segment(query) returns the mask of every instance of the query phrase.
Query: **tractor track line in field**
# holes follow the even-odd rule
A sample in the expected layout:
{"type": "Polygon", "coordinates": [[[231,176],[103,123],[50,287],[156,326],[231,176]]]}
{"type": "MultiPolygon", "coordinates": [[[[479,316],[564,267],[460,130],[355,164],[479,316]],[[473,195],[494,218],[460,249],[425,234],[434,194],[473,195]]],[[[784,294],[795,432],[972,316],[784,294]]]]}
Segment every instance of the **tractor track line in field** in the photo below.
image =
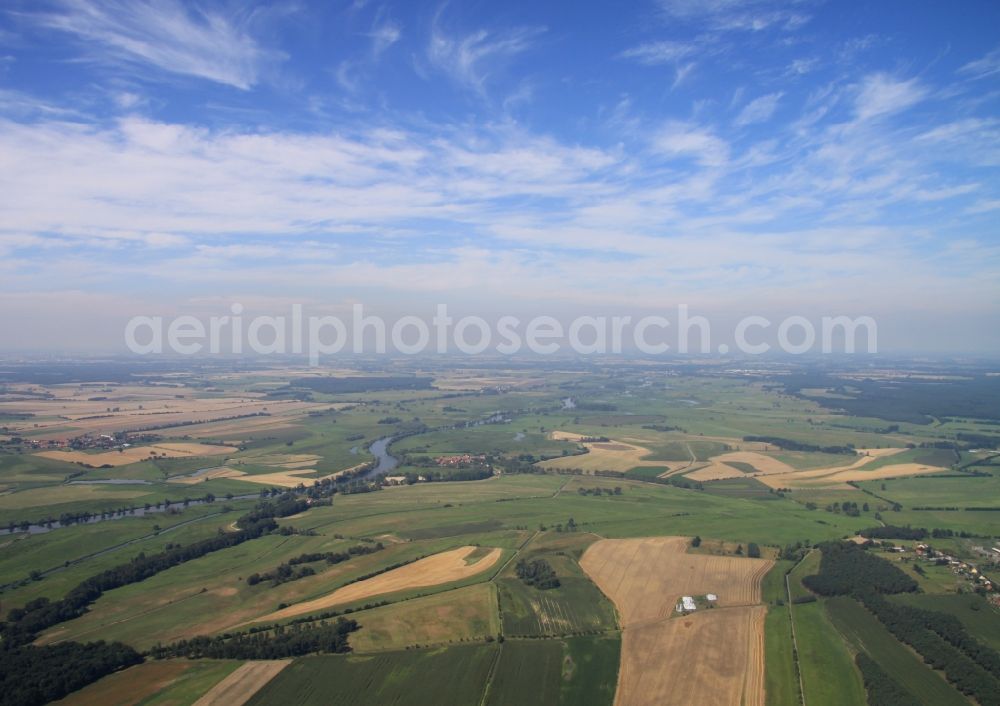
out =
{"type": "Polygon", "coordinates": [[[487,701],[494,677],[500,660],[504,645],[500,643],[489,671],[484,688],[482,697],[479,706],[485,706],[487,701]]]}

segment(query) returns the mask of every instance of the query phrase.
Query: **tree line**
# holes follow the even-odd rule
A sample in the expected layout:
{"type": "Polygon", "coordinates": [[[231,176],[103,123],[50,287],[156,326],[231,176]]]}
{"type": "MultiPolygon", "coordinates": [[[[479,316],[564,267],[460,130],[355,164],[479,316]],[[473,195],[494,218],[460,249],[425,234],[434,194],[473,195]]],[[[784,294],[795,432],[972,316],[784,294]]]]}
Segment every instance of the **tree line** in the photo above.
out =
{"type": "Polygon", "coordinates": [[[848,445],[839,445],[821,446],[797,441],[775,436],[748,435],[743,437],[743,441],[748,442],[756,442],[770,444],[789,451],[818,452],[833,454],[856,454],[855,447],[848,445]]]}
{"type": "Polygon", "coordinates": [[[305,553],[292,558],[270,571],[262,573],[252,573],[246,578],[247,585],[254,586],[264,581],[270,581],[272,587],[291,581],[297,580],[316,573],[312,567],[303,565],[321,561],[325,561],[329,566],[344,562],[355,556],[371,554],[384,549],[384,545],[379,542],[374,544],[360,544],[353,546],[342,552],[325,552],[305,553]]]}
{"type": "Polygon", "coordinates": [[[863,652],[858,652],[855,658],[855,662],[862,676],[870,706],[921,706],[921,702],[883,670],[876,662],[863,652]]]}
{"type": "Polygon", "coordinates": [[[859,531],[860,536],[871,539],[887,539],[920,540],[925,539],[928,535],[927,529],[921,528],[903,527],[891,525],[885,525],[885,526],[869,528],[859,531]]]}
{"type": "Polygon", "coordinates": [[[340,617],[331,623],[325,620],[314,623],[300,623],[288,626],[278,625],[267,631],[245,632],[215,636],[200,636],[166,645],[156,645],[147,653],[154,659],[180,658],[195,659],[281,659],[315,653],[342,653],[350,651],[348,635],[360,627],[355,620],[340,617]]]}
{"type": "Polygon", "coordinates": [[[948,681],[964,694],[973,697],[982,706],[1000,706],[1000,654],[971,637],[956,617],[935,611],[930,611],[891,602],[871,591],[857,595],[862,602],[897,639],[913,648],[930,667],[943,671],[948,681]]]}

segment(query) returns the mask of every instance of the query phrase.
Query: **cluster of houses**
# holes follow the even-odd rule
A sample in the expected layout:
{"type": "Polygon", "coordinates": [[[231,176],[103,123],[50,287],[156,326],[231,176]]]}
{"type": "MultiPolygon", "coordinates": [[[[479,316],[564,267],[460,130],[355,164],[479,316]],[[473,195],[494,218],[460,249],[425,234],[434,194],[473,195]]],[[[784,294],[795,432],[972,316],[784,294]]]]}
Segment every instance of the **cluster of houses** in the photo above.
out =
{"type": "Polygon", "coordinates": [[[485,455],[480,455],[463,454],[459,455],[437,457],[435,461],[439,467],[452,467],[465,466],[485,462],[485,455]]]}
{"type": "MultiPolygon", "coordinates": [[[[956,575],[966,578],[977,588],[982,588],[986,591],[992,593],[1000,588],[997,583],[988,577],[974,564],[960,560],[952,556],[936,550],[924,543],[918,543],[913,550],[918,557],[943,565],[945,562],[956,575]]],[[[991,553],[995,558],[1000,558],[1000,548],[992,547],[991,553]]],[[[893,548],[898,551],[903,548],[893,548]]]]}

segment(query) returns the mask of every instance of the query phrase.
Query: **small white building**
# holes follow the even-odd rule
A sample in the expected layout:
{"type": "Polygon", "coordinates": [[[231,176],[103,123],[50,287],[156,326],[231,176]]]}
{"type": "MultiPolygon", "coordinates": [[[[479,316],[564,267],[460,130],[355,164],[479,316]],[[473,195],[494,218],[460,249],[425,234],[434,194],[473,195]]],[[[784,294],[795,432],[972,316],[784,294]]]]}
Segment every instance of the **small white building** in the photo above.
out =
{"type": "Polygon", "coordinates": [[[692,596],[682,596],[682,604],[685,611],[696,611],[697,607],[694,600],[692,596]]]}
{"type": "Polygon", "coordinates": [[[715,602],[719,599],[717,595],[712,593],[708,593],[707,595],[706,593],[706,599],[711,602],[715,602]]]}

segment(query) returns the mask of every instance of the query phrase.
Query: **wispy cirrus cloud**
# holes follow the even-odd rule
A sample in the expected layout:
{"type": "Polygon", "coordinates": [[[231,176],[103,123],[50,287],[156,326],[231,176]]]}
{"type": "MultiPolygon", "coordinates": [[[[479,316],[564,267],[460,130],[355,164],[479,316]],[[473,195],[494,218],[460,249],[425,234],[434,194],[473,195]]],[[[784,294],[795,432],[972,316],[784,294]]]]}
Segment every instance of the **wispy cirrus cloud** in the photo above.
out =
{"type": "Polygon", "coordinates": [[[903,111],[911,107],[922,100],[927,96],[927,91],[917,79],[899,80],[888,74],[879,72],[866,76],[860,84],[855,104],[855,112],[858,120],[867,120],[903,111]]]}
{"type": "Polygon", "coordinates": [[[703,25],[712,30],[725,31],[759,31],[774,27],[786,30],[793,30],[801,27],[809,21],[810,15],[802,10],[803,4],[796,5],[778,0],[660,0],[660,5],[665,14],[672,19],[703,25]]]}
{"type": "Polygon", "coordinates": [[[669,41],[655,41],[641,44],[619,53],[620,58],[636,61],[642,65],[649,66],[671,65],[674,69],[674,76],[673,89],[682,84],[691,74],[697,66],[696,58],[710,52],[704,47],[700,47],[696,43],[669,41]]]}
{"type": "Polygon", "coordinates": [[[981,79],[1000,74],[1000,47],[990,52],[979,59],[967,63],[958,69],[958,73],[965,75],[970,78],[976,80],[981,79]]]}
{"type": "Polygon", "coordinates": [[[497,30],[480,29],[470,32],[450,32],[442,26],[442,11],[439,11],[434,21],[426,54],[428,60],[434,67],[450,76],[459,83],[485,96],[486,84],[493,74],[514,57],[529,50],[538,38],[546,32],[545,27],[519,27],[497,30]]]}
{"type": "Polygon", "coordinates": [[[758,97],[746,104],[741,111],[735,120],[734,124],[741,127],[757,123],[765,122],[770,119],[776,110],[783,95],[780,91],[758,97]]]}
{"type": "Polygon", "coordinates": [[[693,43],[673,41],[656,41],[641,44],[624,51],[619,55],[623,58],[636,60],[640,63],[648,65],[671,64],[689,58],[697,52],[697,47],[693,43]]]}
{"type": "Polygon", "coordinates": [[[282,53],[262,47],[249,31],[257,14],[252,9],[228,14],[198,6],[187,6],[176,0],[58,0],[52,9],[26,14],[28,19],[45,28],[73,35],[80,40],[88,58],[99,61],[151,66],[168,73],[191,76],[246,90],[252,88],[259,80],[263,66],[284,58],[282,53]]]}
{"type": "Polygon", "coordinates": [[[369,35],[372,41],[372,54],[376,59],[387,49],[399,41],[402,36],[402,26],[398,23],[383,16],[383,14],[379,13],[369,35]]]}

